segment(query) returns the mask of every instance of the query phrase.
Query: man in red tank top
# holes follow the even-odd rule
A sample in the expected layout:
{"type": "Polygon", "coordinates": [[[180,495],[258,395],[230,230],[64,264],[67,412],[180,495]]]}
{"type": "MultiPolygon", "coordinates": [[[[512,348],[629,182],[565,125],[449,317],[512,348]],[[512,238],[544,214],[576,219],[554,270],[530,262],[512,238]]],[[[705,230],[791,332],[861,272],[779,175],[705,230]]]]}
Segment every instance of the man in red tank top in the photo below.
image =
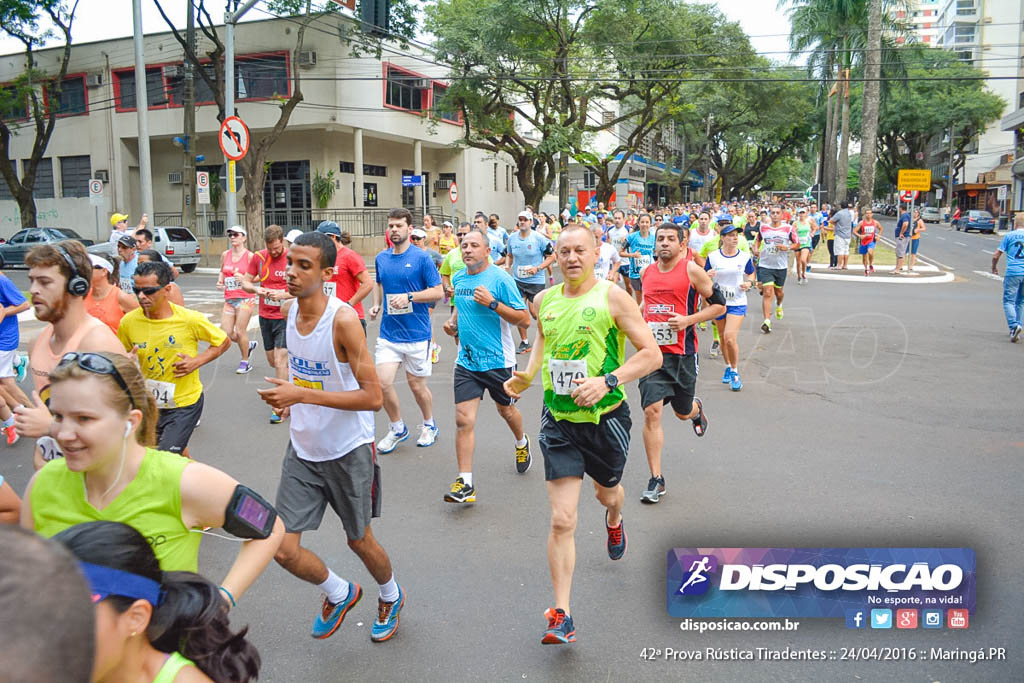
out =
{"type": "Polygon", "coordinates": [[[666,490],[661,468],[661,458],[664,436],[662,425],[662,405],[670,403],[676,416],[682,420],[691,419],[696,436],[703,436],[708,424],[700,399],[694,396],[698,368],[696,323],[715,319],[725,313],[725,298],[713,287],[712,278],[688,256],[686,229],[675,223],[663,223],[655,232],[655,262],[644,269],[641,274],[644,296],[641,313],[653,332],[663,356],[662,367],[641,379],[639,385],[645,416],[643,440],[651,474],[648,486],[640,499],[646,503],[657,503],[666,490]],[[702,295],[708,304],[697,312],[698,299],[702,295]]]}

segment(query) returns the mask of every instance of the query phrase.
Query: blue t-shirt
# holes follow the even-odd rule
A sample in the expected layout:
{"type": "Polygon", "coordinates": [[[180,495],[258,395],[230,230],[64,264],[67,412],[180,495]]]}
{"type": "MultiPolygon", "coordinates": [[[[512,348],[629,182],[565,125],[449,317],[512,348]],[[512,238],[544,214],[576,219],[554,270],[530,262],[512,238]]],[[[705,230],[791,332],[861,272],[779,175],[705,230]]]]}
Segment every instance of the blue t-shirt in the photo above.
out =
{"type": "Polygon", "coordinates": [[[138,265],[138,253],[129,261],[123,261],[119,267],[119,288],[128,293],[134,293],[134,283],[133,278],[138,265]]]}
{"type": "MultiPolygon", "coordinates": [[[[16,315],[7,315],[0,324],[0,350],[9,351],[19,348],[19,325],[16,315]]],[[[6,275],[0,274],[0,306],[5,307],[22,305],[26,300],[21,292],[6,275]]]]}
{"type": "Polygon", "coordinates": [[[410,311],[403,313],[388,313],[387,294],[406,294],[423,290],[440,284],[440,277],[429,255],[417,246],[410,246],[403,254],[396,254],[390,249],[377,254],[375,261],[376,282],[381,284],[384,297],[382,304],[382,318],[379,336],[387,341],[397,343],[420,342],[432,339],[429,304],[412,302],[410,311]]]}
{"type": "Polygon", "coordinates": [[[1006,254],[1007,263],[1005,272],[1005,276],[1024,276],[1024,229],[1016,229],[1004,235],[1000,244],[999,250],[1006,254]]]}
{"type": "Polygon", "coordinates": [[[540,270],[532,275],[525,274],[521,269],[530,266],[538,267],[548,254],[552,253],[554,248],[551,241],[539,233],[532,231],[523,239],[518,231],[509,236],[507,249],[513,258],[514,278],[518,281],[529,284],[545,284],[545,273],[540,270]]]}
{"type": "Polygon", "coordinates": [[[899,217],[896,228],[896,238],[905,237],[911,237],[911,217],[908,212],[904,212],[899,217]]]}
{"type": "Polygon", "coordinates": [[[635,279],[639,279],[642,268],[653,262],[653,258],[655,239],[655,233],[651,230],[646,238],[642,236],[640,231],[636,230],[628,235],[627,240],[627,252],[637,252],[641,254],[642,258],[630,258],[629,277],[635,279]]]}
{"type": "Polygon", "coordinates": [[[458,314],[459,348],[457,363],[465,369],[476,372],[516,367],[516,347],[513,335],[513,327],[495,312],[474,301],[474,290],[481,285],[488,289],[497,301],[517,310],[525,309],[526,305],[518,290],[512,277],[502,268],[490,265],[478,274],[471,274],[467,268],[452,275],[453,297],[458,314]]]}
{"type": "Polygon", "coordinates": [[[507,239],[507,235],[502,229],[495,230],[488,227],[487,234],[491,258],[494,262],[498,260],[505,254],[505,244],[507,239]]]}
{"type": "Polygon", "coordinates": [[[815,217],[820,227],[825,228],[828,226],[829,221],[829,217],[827,211],[820,211],[815,217]]]}

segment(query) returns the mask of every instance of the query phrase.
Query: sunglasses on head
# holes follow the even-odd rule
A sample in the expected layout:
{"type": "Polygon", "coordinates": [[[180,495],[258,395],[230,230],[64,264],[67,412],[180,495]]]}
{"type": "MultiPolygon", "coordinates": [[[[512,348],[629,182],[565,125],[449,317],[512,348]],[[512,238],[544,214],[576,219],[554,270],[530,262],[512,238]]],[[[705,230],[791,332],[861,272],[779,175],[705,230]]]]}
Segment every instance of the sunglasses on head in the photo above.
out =
{"type": "Polygon", "coordinates": [[[112,376],[120,387],[128,397],[132,408],[136,407],[135,403],[127,384],[111,360],[97,353],[91,352],[70,352],[63,355],[57,366],[59,368],[75,362],[79,368],[95,374],[112,376]]]}
{"type": "Polygon", "coordinates": [[[143,294],[148,297],[152,296],[163,288],[163,286],[152,286],[150,287],[133,287],[133,290],[136,296],[143,294]]]}

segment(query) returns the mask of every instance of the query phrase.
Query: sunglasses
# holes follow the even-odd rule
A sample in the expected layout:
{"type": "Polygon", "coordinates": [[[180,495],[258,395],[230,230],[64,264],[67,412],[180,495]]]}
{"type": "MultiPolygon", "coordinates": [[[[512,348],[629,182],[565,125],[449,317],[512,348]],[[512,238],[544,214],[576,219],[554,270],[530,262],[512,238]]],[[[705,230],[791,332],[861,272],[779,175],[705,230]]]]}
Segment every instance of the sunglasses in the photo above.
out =
{"type": "Polygon", "coordinates": [[[456,233],[456,235],[458,238],[462,238],[466,236],[469,233],[462,232],[458,232],[460,233],[456,233]]]}
{"type": "Polygon", "coordinates": [[[238,232],[234,232],[229,231],[227,234],[229,238],[243,236],[243,234],[238,232]]]}
{"type": "Polygon", "coordinates": [[[136,296],[143,294],[148,297],[152,296],[163,288],[163,286],[153,286],[151,287],[133,287],[133,290],[136,296]]]}
{"type": "Polygon", "coordinates": [[[421,237],[413,236],[409,238],[413,241],[420,241],[424,238],[421,237]]]}
{"type": "Polygon", "coordinates": [[[70,352],[63,355],[57,366],[59,368],[75,362],[79,368],[95,374],[112,376],[120,387],[128,397],[132,408],[136,407],[134,400],[127,384],[111,360],[97,353],[91,352],[70,352]]]}

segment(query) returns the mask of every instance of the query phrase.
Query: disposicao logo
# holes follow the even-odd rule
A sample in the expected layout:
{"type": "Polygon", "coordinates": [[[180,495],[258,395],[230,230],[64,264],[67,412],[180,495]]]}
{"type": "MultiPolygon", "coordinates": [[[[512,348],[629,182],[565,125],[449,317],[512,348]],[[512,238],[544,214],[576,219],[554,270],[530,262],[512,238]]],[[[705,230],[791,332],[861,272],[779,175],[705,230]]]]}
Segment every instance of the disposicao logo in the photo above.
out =
{"type": "Polygon", "coordinates": [[[959,608],[973,613],[975,602],[975,555],[973,549],[961,548],[677,548],[669,551],[666,589],[668,613],[677,617],[847,617],[851,612],[901,608],[959,608]]]}

